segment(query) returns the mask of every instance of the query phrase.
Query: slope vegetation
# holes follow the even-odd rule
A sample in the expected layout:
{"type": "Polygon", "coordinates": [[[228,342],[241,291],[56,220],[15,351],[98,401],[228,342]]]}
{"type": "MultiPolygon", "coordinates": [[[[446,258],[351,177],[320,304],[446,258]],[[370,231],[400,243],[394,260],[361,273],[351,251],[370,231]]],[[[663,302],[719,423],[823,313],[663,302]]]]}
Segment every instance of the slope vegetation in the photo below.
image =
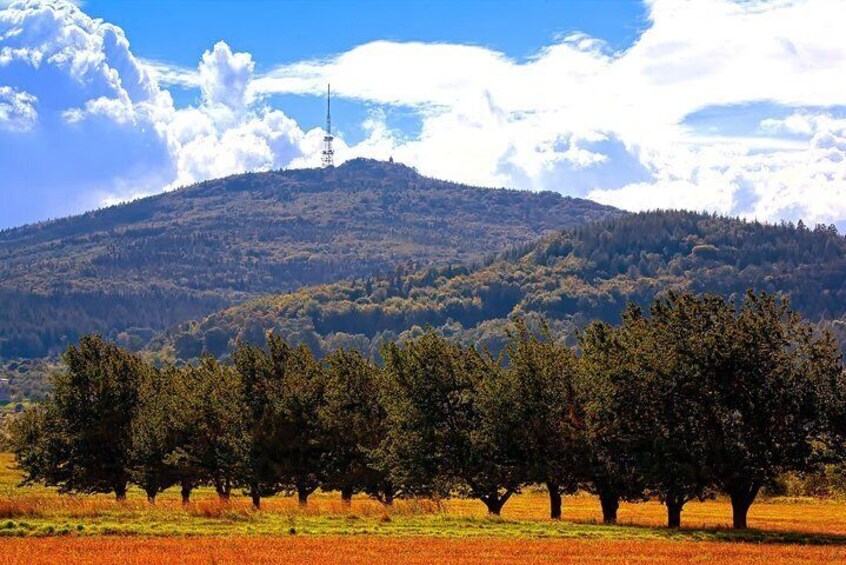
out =
{"type": "Polygon", "coordinates": [[[331,170],[299,170],[246,174],[202,183],[172,192],[70,218],[0,232],[0,358],[33,358],[57,353],[83,333],[98,332],[131,348],[143,346],[157,331],[266,293],[283,293],[308,285],[393,272],[399,264],[411,271],[422,266],[480,262],[486,256],[534,239],[545,233],[622,213],[589,201],[562,197],[558,194],[482,189],[426,178],[404,165],[357,159],[331,170]]]}
{"type": "Polygon", "coordinates": [[[178,327],[155,339],[150,346],[174,358],[191,359],[205,351],[224,356],[238,340],[261,342],[265,331],[271,328],[293,342],[302,342],[321,352],[352,345],[376,355],[383,339],[418,333],[428,324],[461,340],[485,343],[495,349],[501,343],[508,316],[541,314],[551,319],[558,330],[569,336],[591,319],[616,320],[627,303],[649,304],[656,294],[670,288],[738,296],[750,288],[789,295],[795,308],[846,337],[846,240],[832,227],[819,226],[811,231],[802,225],[766,225],[722,217],[685,212],[668,211],[635,214],[577,227],[543,239],[540,243],[512,251],[480,268],[437,267],[381,278],[369,278],[301,289],[297,292],[260,298],[178,327]]]}

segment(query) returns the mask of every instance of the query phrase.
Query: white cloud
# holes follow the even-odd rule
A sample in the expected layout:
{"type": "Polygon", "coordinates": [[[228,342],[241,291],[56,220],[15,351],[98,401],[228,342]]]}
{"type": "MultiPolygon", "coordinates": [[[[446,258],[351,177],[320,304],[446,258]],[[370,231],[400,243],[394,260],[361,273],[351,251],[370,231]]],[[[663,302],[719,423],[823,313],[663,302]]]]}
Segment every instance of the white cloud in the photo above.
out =
{"type": "Polygon", "coordinates": [[[430,174],[481,184],[557,189],[572,194],[585,194],[628,209],[679,207],[761,215],[765,219],[806,215],[822,221],[842,221],[840,177],[826,164],[844,157],[838,144],[828,148],[822,161],[811,137],[820,124],[838,122],[826,113],[769,119],[742,135],[717,135],[694,131],[684,120],[704,108],[760,103],[796,108],[846,106],[846,92],[842,88],[842,69],[846,67],[846,49],[839,23],[846,18],[846,3],[823,0],[758,2],[654,0],[648,4],[650,25],[631,48],[615,54],[602,41],[580,34],[570,34],[524,63],[480,47],[375,41],[330,59],[286,65],[254,80],[248,88],[257,96],[273,93],[318,93],[330,80],[340,95],[373,103],[416,107],[423,119],[419,139],[395,140],[389,151],[430,174]],[[813,184],[816,203],[809,203],[804,196],[813,184]]]}
{"type": "Polygon", "coordinates": [[[246,106],[248,102],[246,95],[247,87],[253,78],[254,64],[250,55],[246,53],[233,53],[228,45],[221,41],[214,45],[213,49],[204,53],[198,69],[199,81],[205,104],[209,106],[223,106],[234,111],[242,111],[246,106]]]}
{"type": "Polygon", "coordinates": [[[37,102],[37,98],[31,94],[6,86],[0,86],[0,129],[23,132],[30,130],[37,121],[38,115],[35,106],[37,102]]]}
{"type": "Polygon", "coordinates": [[[253,77],[254,62],[249,54],[235,53],[222,41],[204,54],[196,70],[187,72],[163,65],[153,66],[136,58],[121,28],[89,17],[75,5],[60,0],[15,2],[0,12],[0,71],[11,86],[0,86],[0,134],[0,167],[18,174],[3,175],[1,191],[19,199],[10,210],[0,211],[0,226],[72,212],[104,203],[112,203],[213,177],[245,171],[281,167],[304,154],[297,144],[305,142],[306,134],[282,112],[252,102],[246,90],[253,77]],[[180,83],[201,88],[202,100],[196,107],[176,108],[169,92],[158,82],[161,76],[167,84],[180,83]],[[44,134],[47,141],[22,146],[14,136],[26,131],[44,134]],[[15,87],[26,83],[27,92],[15,87]]]}
{"type": "MultiPolygon", "coordinates": [[[[375,41],[325,59],[297,62],[257,76],[251,54],[234,52],[222,41],[205,52],[195,70],[135,58],[121,29],[89,17],[72,5],[58,1],[20,3],[0,13],[0,70],[43,75],[44,90],[15,90],[33,98],[24,103],[1,102],[0,111],[25,116],[16,131],[49,125],[52,111],[73,136],[88,130],[95,140],[107,123],[165,152],[159,170],[160,185],[150,184],[149,191],[246,170],[318,165],[322,130],[306,131],[267,101],[272,94],[322,95],[328,81],[338,96],[366,103],[372,110],[363,126],[367,138],[351,146],[337,138],[338,161],[354,156],[393,157],[431,175],[482,185],[554,189],[631,209],[674,207],[715,210],[769,219],[806,217],[806,221],[846,221],[844,174],[846,123],[836,108],[846,107],[846,92],[841,85],[846,53],[840,22],[846,21],[846,3],[824,0],[735,2],[728,0],[649,0],[648,27],[630,48],[617,53],[599,39],[582,34],[567,34],[523,62],[481,46],[375,41]],[[689,116],[714,107],[738,107],[766,103],[773,111],[742,131],[707,131],[688,123],[689,116]],[[391,128],[387,107],[406,107],[420,119],[419,133],[412,136],[391,128]],[[166,87],[197,88],[202,96],[194,107],[176,108],[166,87]]],[[[137,167],[131,173],[110,175],[102,182],[138,190],[137,167]]]]}

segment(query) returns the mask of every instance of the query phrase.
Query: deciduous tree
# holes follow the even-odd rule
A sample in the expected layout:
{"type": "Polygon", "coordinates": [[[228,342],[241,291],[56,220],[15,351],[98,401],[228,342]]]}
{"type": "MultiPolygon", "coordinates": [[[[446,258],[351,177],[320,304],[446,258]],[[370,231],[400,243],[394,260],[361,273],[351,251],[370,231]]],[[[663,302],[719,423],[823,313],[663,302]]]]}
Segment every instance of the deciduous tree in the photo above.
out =
{"type": "Polygon", "coordinates": [[[496,412],[488,411],[490,395],[499,393],[497,373],[502,370],[495,360],[472,349],[448,343],[444,338],[431,332],[403,345],[389,344],[382,353],[385,360],[386,384],[382,398],[386,408],[388,432],[381,451],[384,464],[391,469],[392,480],[409,493],[447,496],[452,492],[482,500],[490,514],[498,515],[509,498],[518,491],[523,481],[522,468],[515,451],[497,440],[512,434],[504,434],[497,430],[496,412]]]}

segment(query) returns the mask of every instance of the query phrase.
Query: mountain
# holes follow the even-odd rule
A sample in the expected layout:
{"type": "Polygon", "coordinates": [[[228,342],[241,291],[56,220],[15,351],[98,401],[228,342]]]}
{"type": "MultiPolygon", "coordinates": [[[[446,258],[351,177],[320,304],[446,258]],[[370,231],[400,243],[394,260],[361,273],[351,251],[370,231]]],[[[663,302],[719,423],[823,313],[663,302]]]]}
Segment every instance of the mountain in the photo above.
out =
{"type": "Polygon", "coordinates": [[[545,233],[594,220],[622,215],[620,211],[585,200],[566,198],[554,193],[483,189],[427,178],[400,164],[357,159],[332,169],[313,169],[244,174],[206,182],[125,204],[72,217],[0,232],[0,358],[34,358],[56,354],[82,334],[96,332],[134,349],[143,345],[158,331],[264,294],[293,291],[307,285],[374,276],[395,271],[399,265],[410,271],[426,265],[472,264],[514,245],[532,241],[545,233]]]}
{"type": "Polygon", "coordinates": [[[437,267],[375,280],[345,281],[257,299],[170,330],[153,341],[150,348],[170,358],[192,359],[204,351],[224,356],[238,340],[262,342],[264,332],[270,328],[292,341],[306,343],[321,354],[340,346],[354,346],[375,356],[383,339],[419,333],[427,324],[465,342],[486,344],[495,350],[502,344],[509,315],[545,315],[556,329],[572,339],[577,329],[592,319],[616,321],[628,301],[647,306],[658,293],[670,288],[740,297],[748,288],[785,294],[799,312],[835,331],[846,344],[846,241],[833,226],[770,225],[690,212],[666,211],[627,215],[570,229],[506,254],[487,265],[476,268],[437,267]]]}

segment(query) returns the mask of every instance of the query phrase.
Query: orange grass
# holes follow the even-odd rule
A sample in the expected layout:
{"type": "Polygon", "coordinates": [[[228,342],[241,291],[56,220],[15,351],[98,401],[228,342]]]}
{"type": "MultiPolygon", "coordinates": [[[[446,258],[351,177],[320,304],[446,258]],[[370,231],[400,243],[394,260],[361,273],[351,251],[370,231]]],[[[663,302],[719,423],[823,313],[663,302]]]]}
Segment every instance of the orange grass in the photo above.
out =
{"type": "Polygon", "coordinates": [[[0,540],[0,564],[73,563],[83,565],[145,565],[179,563],[187,565],[258,564],[282,563],[371,565],[382,563],[481,565],[491,563],[615,563],[673,565],[716,563],[731,564],[841,564],[846,563],[846,548],[839,546],[758,545],[746,543],[687,542],[655,540],[530,540],[346,537],[303,538],[299,537],[141,538],[104,537],[87,538],[70,538],[10,539],[0,540]]]}
{"type": "MultiPolygon", "coordinates": [[[[182,515],[215,519],[248,519],[255,513],[246,497],[234,497],[229,504],[221,504],[212,493],[202,492],[188,505],[183,507],[174,493],[167,493],[151,506],[142,496],[133,496],[121,503],[106,495],[59,495],[44,489],[21,488],[0,493],[0,519],[51,518],[67,518],[78,519],[117,516],[148,518],[182,515]]],[[[336,493],[317,493],[311,497],[307,508],[301,508],[293,497],[275,497],[262,501],[262,513],[294,517],[309,516],[353,515],[368,518],[436,515],[477,518],[485,516],[485,508],[479,501],[452,499],[438,503],[428,500],[398,501],[390,508],[358,495],[349,509],[342,503],[336,493]]],[[[749,517],[750,527],[761,530],[846,536],[846,502],[808,500],[785,501],[763,499],[752,506],[749,517]]],[[[729,528],[731,516],[729,501],[720,500],[686,504],[682,517],[683,527],[689,529],[729,528]]],[[[548,502],[545,492],[533,491],[513,497],[503,509],[503,518],[510,520],[546,521],[548,514],[548,502]]],[[[665,508],[657,502],[635,504],[622,504],[618,516],[620,525],[660,527],[666,524],[665,508]]],[[[577,523],[599,523],[602,517],[596,497],[581,495],[564,498],[564,520],[577,523]]]]}
{"type": "MultiPolygon", "coordinates": [[[[98,517],[106,515],[147,515],[151,516],[183,513],[191,516],[207,518],[228,518],[249,517],[256,511],[245,497],[234,497],[227,502],[222,502],[213,494],[202,492],[186,505],[171,496],[160,496],[153,505],[137,495],[119,502],[109,495],[61,495],[40,489],[36,492],[31,492],[25,487],[11,494],[0,494],[0,519],[15,518],[53,518],[68,517],[73,518],[98,517]]],[[[356,498],[351,507],[344,504],[336,493],[319,493],[311,496],[308,505],[302,508],[294,497],[279,496],[262,500],[261,511],[266,513],[296,516],[355,515],[363,517],[402,516],[427,515],[446,512],[450,501],[436,502],[428,499],[410,500],[399,500],[393,505],[388,507],[362,496],[356,498]]],[[[462,515],[479,515],[478,509],[467,509],[462,515]]],[[[462,507],[466,501],[460,501],[462,507]]]]}

